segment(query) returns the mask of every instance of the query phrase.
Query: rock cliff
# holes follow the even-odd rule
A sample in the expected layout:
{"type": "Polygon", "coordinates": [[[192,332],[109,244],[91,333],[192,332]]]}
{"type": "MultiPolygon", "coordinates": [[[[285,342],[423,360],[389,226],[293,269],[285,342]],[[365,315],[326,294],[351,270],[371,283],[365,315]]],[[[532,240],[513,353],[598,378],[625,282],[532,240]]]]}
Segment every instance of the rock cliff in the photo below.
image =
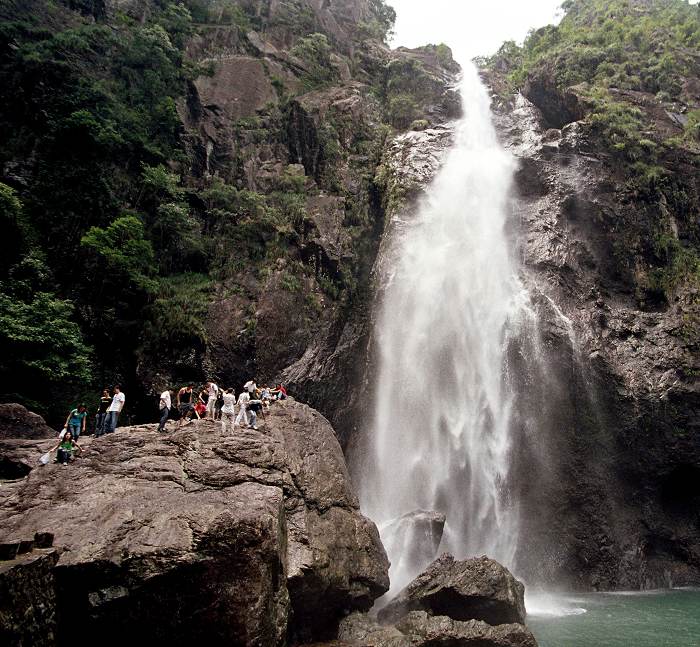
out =
{"type": "MultiPolygon", "coordinates": [[[[55,583],[55,607],[44,614],[55,620],[58,644],[98,640],[106,644],[161,642],[184,645],[200,639],[216,645],[280,645],[292,641],[334,638],[340,619],[353,610],[367,610],[388,587],[388,563],[375,526],[359,513],[357,500],[351,488],[341,449],[329,424],[318,412],[290,400],[274,405],[257,430],[240,430],[222,437],[219,424],[204,421],[158,435],[153,425],[120,429],[114,435],[83,440],[84,454],[69,466],[36,464],[49,441],[2,440],[1,452],[34,467],[26,477],[2,484],[2,542],[18,541],[45,532],[51,532],[60,557],[50,574],[55,583]]],[[[38,630],[29,617],[25,636],[38,630]]],[[[13,619],[25,617],[17,607],[13,619]]]]}
{"type": "MultiPolygon", "coordinates": [[[[697,145],[683,138],[684,125],[678,114],[698,108],[697,65],[688,68],[673,109],[662,93],[625,89],[620,79],[608,82],[615,109],[635,116],[637,126],[613,147],[608,129],[617,117],[602,109],[590,84],[568,85],[561,81],[567,70],[553,66],[546,52],[530,69],[518,93],[512,93],[512,63],[503,49],[483,73],[493,92],[493,109],[500,138],[519,160],[512,227],[538,322],[536,332],[512,352],[514,365],[524,376],[519,408],[524,413],[515,481],[523,501],[524,543],[518,562],[527,580],[563,581],[585,588],[647,588],[700,582],[700,537],[697,517],[700,475],[700,416],[698,287],[696,274],[683,268],[680,257],[692,259],[697,249],[697,218],[700,192],[697,145]],[[648,149],[634,149],[638,166],[620,160],[620,150],[630,150],[630,140],[646,136],[648,149]],[[651,181],[645,174],[653,163],[662,180],[651,181]]],[[[584,3],[573,4],[567,26],[575,24],[584,3]]],[[[632,11],[654,14],[660,4],[648,3],[632,11]]],[[[590,25],[597,13],[583,14],[590,25]]],[[[635,49],[621,38],[621,47],[635,49]]]]}

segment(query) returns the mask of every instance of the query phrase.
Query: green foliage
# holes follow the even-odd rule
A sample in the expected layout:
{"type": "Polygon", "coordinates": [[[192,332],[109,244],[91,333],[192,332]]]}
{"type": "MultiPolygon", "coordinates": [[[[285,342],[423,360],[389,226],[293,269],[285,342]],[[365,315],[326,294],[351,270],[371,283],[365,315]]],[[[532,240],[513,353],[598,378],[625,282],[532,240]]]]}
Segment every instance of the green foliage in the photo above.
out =
{"type": "Polygon", "coordinates": [[[504,44],[496,55],[489,60],[489,65],[509,71],[514,86],[520,86],[533,69],[544,66],[553,72],[558,85],[562,88],[584,82],[602,86],[645,91],[653,93],[664,92],[671,98],[677,97],[681,89],[681,78],[697,69],[694,53],[700,45],[700,16],[697,8],[682,0],[652,0],[644,4],[627,0],[572,0],[562,5],[566,13],[558,26],[551,25],[532,31],[521,49],[511,41],[504,44]]]}
{"type": "Polygon", "coordinates": [[[140,350],[151,356],[161,353],[196,348],[203,348],[207,340],[205,321],[214,284],[208,275],[193,273],[185,273],[178,275],[174,275],[160,281],[155,298],[144,313],[143,345],[140,350]]]}
{"type": "Polygon", "coordinates": [[[41,292],[21,297],[0,291],[0,378],[0,396],[4,399],[17,401],[46,415],[55,416],[68,398],[88,385],[91,380],[90,359],[91,349],[84,343],[80,329],[73,320],[74,308],[73,303],[55,298],[51,293],[41,292]]]}
{"type": "Polygon", "coordinates": [[[369,18],[358,25],[358,33],[361,38],[367,38],[379,40],[386,43],[392,38],[394,34],[393,30],[396,19],[396,11],[383,0],[370,0],[369,7],[371,14],[369,18]]]}
{"type": "Polygon", "coordinates": [[[253,28],[250,17],[240,6],[239,2],[235,0],[187,0],[186,3],[191,14],[193,21],[197,23],[211,23],[225,25],[236,25],[243,33],[253,28]]]}
{"type": "Polygon", "coordinates": [[[652,292],[656,292],[666,295],[667,298],[673,295],[679,287],[687,283],[691,283],[695,286],[700,286],[700,255],[695,251],[681,244],[675,236],[664,234],[657,237],[655,244],[655,250],[661,261],[663,266],[651,269],[648,273],[645,287],[652,292]]]}
{"type": "Polygon", "coordinates": [[[96,275],[106,277],[128,288],[135,288],[147,293],[155,290],[155,284],[152,277],[155,273],[155,259],[151,243],[146,237],[145,226],[137,216],[125,215],[116,219],[107,228],[93,227],[83,236],[81,243],[94,267],[96,275]]]}
{"type": "Polygon", "coordinates": [[[305,64],[306,70],[303,80],[308,87],[315,87],[323,85],[337,78],[337,72],[331,62],[331,48],[327,37],[320,33],[314,33],[306,37],[300,38],[291,50],[292,54],[297,57],[305,64]]]}
{"type": "Polygon", "coordinates": [[[408,128],[418,115],[418,108],[413,96],[407,93],[400,93],[389,98],[388,107],[388,116],[391,124],[395,127],[401,129],[408,128]]]}

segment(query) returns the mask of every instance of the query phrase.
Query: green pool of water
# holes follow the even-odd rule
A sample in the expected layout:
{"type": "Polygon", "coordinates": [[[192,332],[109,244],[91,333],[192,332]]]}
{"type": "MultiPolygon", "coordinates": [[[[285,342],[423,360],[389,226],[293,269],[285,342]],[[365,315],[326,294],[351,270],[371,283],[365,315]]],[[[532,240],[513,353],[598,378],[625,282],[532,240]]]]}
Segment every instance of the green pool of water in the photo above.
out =
{"type": "Polygon", "coordinates": [[[540,647],[700,647],[700,589],[675,589],[667,591],[566,595],[556,596],[535,594],[527,598],[528,614],[527,623],[537,638],[540,647]]]}

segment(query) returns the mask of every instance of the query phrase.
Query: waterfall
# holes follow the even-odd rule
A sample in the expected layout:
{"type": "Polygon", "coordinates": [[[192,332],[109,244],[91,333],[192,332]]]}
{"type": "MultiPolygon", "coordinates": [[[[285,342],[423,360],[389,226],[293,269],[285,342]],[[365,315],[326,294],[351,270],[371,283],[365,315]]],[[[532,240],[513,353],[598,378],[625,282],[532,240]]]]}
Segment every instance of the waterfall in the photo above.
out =
{"type": "Polygon", "coordinates": [[[512,568],[518,537],[519,517],[517,500],[509,495],[509,466],[512,442],[514,392],[509,376],[506,351],[527,301],[505,231],[515,160],[500,146],[491,120],[490,98],[473,65],[466,66],[461,86],[464,115],[456,126],[455,141],[414,215],[393,229],[391,275],[384,287],[376,326],[378,377],[373,393],[376,403],[365,464],[359,485],[364,512],[377,522],[391,561],[392,594],[397,592],[426,565],[417,563],[397,533],[403,524],[391,522],[416,510],[436,511],[447,517],[441,548],[460,558],[485,553],[512,568]]]}

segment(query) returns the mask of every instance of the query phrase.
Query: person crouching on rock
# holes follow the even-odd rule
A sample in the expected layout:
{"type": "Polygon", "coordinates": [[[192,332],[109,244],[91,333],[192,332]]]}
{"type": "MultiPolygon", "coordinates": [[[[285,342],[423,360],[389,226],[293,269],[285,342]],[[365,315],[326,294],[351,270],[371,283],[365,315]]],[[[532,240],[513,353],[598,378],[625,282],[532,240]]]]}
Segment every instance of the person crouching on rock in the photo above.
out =
{"type": "Polygon", "coordinates": [[[235,424],[234,420],[235,416],[235,406],[236,398],[232,388],[228,388],[223,396],[223,404],[221,411],[222,433],[229,431],[233,432],[235,424]]]}
{"type": "Polygon", "coordinates": [[[183,387],[178,391],[177,398],[177,404],[180,417],[178,427],[181,427],[188,422],[189,418],[194,410],[194,405],[193,401],[194,397],[193,390],[193,385],[190,385],[183,387]]]}
{"type": "Polygon", "coordinates": [[[57,445],[50,450],[51,451],[57,450],[57,455],[56,462],[65,465],[74,459],[74,456],[80,453],[81,449],[77,443],[73,438],[71,431],[67,431],[57,445]]]}

